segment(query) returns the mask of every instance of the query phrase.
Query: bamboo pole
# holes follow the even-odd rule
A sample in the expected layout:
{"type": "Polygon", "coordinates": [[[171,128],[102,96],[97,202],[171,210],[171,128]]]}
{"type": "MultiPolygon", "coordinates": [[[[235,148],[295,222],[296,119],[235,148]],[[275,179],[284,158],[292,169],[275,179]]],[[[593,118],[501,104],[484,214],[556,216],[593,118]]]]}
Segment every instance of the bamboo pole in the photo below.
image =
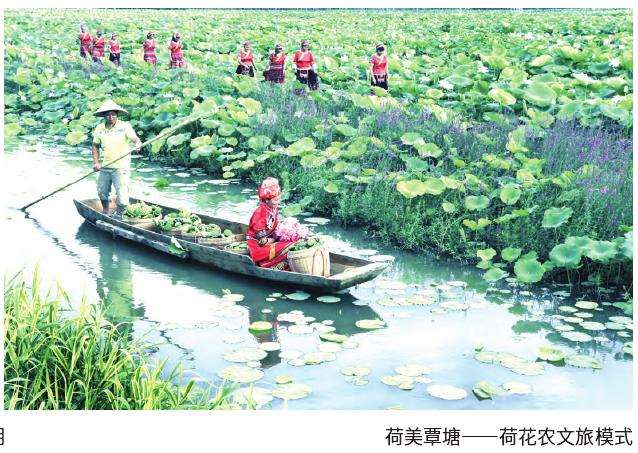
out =
{"type": "MultiPolygon", "coordinates": [[[[180,128],[191,124],[208,115],[208,114],[196,116],[198,117],[188,119],[174,126],[162,133],[150,139],[123,155],[101,166],[105,167],[118,161],[129,155],[135,151],[156,141],[167,137],[175,132],[180,128]]],[[[49,193],[26,205],[20,208],[20,210],[24,211],[30,207],[59,192],[90,176],[95,173],[101,170],[92,170],[92,171],[60,187],[49,193]]]]}

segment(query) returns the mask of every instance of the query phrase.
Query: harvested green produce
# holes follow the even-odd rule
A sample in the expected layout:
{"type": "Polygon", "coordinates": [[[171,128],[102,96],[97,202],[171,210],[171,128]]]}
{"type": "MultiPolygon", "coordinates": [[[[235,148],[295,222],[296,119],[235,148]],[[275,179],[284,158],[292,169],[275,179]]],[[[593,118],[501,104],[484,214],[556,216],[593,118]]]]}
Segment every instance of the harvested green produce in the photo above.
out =
{"type": "Polygon", "coordinates": [[[311,237],[297,241],[290,249],[292,251],[296,251],[303,250],[324,245],[323,240],[319,237],[315,236],[311,236],[311,237]]]}
{"type": "Polygon", "coordinates": [[[246,241],[243,241],[239,242],[234,242],[226,246],[225,249],[231,252],[238,253],[244,253],[242,254],[248,253],[248,248],[247,243],[246,241]]]}
{"type": "Polygon", "coordinates": [[[154,205],[150,205],[143,202],[129,204],[125,209],[123,213],[124,216],[135,219],[151,219],[156,218],[162,215],[162,209],[158,206],[154,205]]]}

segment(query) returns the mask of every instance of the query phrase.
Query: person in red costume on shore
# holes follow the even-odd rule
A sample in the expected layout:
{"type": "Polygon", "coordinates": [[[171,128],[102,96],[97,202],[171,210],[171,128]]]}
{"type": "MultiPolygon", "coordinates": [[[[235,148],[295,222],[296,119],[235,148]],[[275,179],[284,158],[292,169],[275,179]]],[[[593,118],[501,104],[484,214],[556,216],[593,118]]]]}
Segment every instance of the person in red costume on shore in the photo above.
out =
{"type": "Polygon", "coordinates": [[[117,39],[116,33],[112,33],[111,38],[108,44],[109,46],[109,60],[117,66],[121,66],[120,57],[120,53],[121,47],[117,39]]]}
{"type": "Polygon", "coordinates": [[[252,215],[249,224],[247,234],[247,244],[250,256],[257,266],[280,270],[289,270],[287,259],[287,254],[289,250],[296,241],[276,241],[275,233],[278,223],[278,208],[281,192],[278,180],[269,176],[261,184],[258,189],[259,205],[252,215]]]}
{"type": "Polygon", "coordinates": [[[147,35],[146,39],[143,44],[143,57],[145,62],[155,65],[157,64],[157,58],[155,52],[156,43],[155,42],[155,37],[154,33],[150,32],[147,35]]]}
{"type": "Polygon", "coordinates": [[[92,58],[95,63],[102,64],[102,59],[104,56],[104,51],[106,43],[101,31],[97,29],[96,35],[93,39],[92,46],[92,58]]]}
{"type": "Polygon", "coordinates": [[[285,79],[285,75],[284,68],[286,59],[286,55],[283,50],[282,44],[276,43],[274,52],[270,54],[269,58],[269,62],[267,67],[264,73],[265,80],[275,83],[284,83],[285,79]]]}
{"type": "Polygon", "coordinates": [[[236,74],[240,75],[244,75],[254,77],[254,56],[251,49],[250,43],[247,41],[245,41],[239,51],[238,56],[238,65],[236,70],[236,74]]]}
{"type": "Polygon", "coordinates": [[[388,90],[388,61],[385,53],[385,46],[379,43],[376,47],[376,53],[371,56],[370,63],[371,86],[375,86],[388,90]]]}
{"type": "Polygon", "coordinates": [[[185,66],[185,61],[183,56],[182,47],[182,43],[180,39],[180,33],[175,32],[172,37],[169,43],[170,57],[169,68],[176,68],[185,66]]]}
{"type": "Polygon", "coordinates": [[[317,90],[319,86],[318,76],[316,70],[316,63],[313,55],[309,48],[309,42],[303,39],[300,49],[295,52],[293,58],[293,63],[295,66],[297,80],[303,84],[307,85],[310,90],[317,90]]]}
{"type": "Polygon", "coordinates": [[[80,46],[80,56],[84,58],[91,54],[91,50],[92,38],[90,34],[85,30],[85,26],[81,24],[80,28],[80,32],[78,38],[80,46]]]}

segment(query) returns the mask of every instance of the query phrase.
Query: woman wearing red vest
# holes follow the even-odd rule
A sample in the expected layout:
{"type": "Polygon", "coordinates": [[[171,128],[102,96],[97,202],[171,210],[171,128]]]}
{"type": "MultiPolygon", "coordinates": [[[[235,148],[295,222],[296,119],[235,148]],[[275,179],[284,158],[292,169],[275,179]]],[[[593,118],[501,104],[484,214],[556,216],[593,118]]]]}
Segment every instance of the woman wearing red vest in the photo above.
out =
{"type": "Polygon", "coordinates": [[[109,60],[117,66],[121,66],[120,57],[120,45],[117,39],[116,33],[112,33],[111,38],[109,42],[109,60]]]}
{"type": "Polygon", "coordinates": [[[80,32],[78,38],[80,46],[80,57],[86,58],[91,52],[91,48],[92,38],[90,34],[85,31],[85,26],[81,24],[80,28],[80,32]]]}
{"type": "Polygon", "coordinates": [[[239,49],[238,60],[238,65],[236,70],[236,74],[241,75],[246,75],[254,78],[254,57],[248,41],[243,42],[243,48],[239,49]]]}
{"type": "Polygon", "coordinates": [[[185,66],[185,61],[183,57],[182,48],[182,43],[180,40],[180,33],[174,32],[168,47],[171,54],[170,59],[169,68],[176,68],[185,66]]]}
{"type": "Polygon", "coordinates": [[[102,35],[102,33],[100,30],[96,30],[96,35],[93,39],[92,46],[92,55],[94,63],[102,64],[102,58],[104,57],[105,39],[102,35]]]}
{"type": "Polygon", "coordinates": [[[301,44],[301,49],[296,51],[293,58],[293,63],[295,66],[297,80],[303,84],[307,85],[310,90],[317,90],[319,86],[318,77],[316,71],[316,66],[314,57],[312,53],[309,49],[309,42],[305,39],[301,44]]]}
{"type": "Polygon", "coordinates": [[[371,56],[370,63],[371,85],[379,87],[388,90],[388,66],[387,55],[384,54],[385,48],[383,44],[378,44],[376,47],[376,53],[371,56]]]}
{"type": "Polygon", "coordinates": [[[257,266],[280,270],[289,270],[287,260],[287,252],[296,241],[277,241],[275,233],[278,223],[278,207],[280,200],[281,190],[277,179],[268,176],[261,184],[258,189],[259,205],[250,218],[247,234],[247,244],[250,256],[257,266]]]}
{"type": "Polygon", "coordinates": [[[279,43],[275,45],[275,51],[269,55],[269,62],[267,67],[264,73],[265,80],[275,83],[284,83],[285,78],[285,74],[284,69],[286,57],[285,53],[283,51],[283,46],[279,43]]]}
{"type": "Polygon", "coordinates": [[[155,48],[156,46],[155,41],[155,37],[154,33],[150,32],[147,35],[146,39],[143,44],[143,57],[145,62],[155,65],[157,64],[157,58],[155,52],[155,48]]]}

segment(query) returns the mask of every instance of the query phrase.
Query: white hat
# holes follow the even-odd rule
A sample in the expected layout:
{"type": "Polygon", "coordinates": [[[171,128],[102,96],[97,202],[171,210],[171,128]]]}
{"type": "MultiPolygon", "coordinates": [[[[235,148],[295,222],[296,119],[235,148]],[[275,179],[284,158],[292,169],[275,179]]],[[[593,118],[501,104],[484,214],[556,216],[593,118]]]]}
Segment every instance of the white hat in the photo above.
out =
{"type": "Polygon", "coordinates": [[[100,108],[93,114],[96,116],[104,116],[105,113],[109,111],[113,111],[122,112],[128,115],[128,111],[127,111],[114,102],[114,101],[110,99],[106,101],[100,106],[100,108]]]}

